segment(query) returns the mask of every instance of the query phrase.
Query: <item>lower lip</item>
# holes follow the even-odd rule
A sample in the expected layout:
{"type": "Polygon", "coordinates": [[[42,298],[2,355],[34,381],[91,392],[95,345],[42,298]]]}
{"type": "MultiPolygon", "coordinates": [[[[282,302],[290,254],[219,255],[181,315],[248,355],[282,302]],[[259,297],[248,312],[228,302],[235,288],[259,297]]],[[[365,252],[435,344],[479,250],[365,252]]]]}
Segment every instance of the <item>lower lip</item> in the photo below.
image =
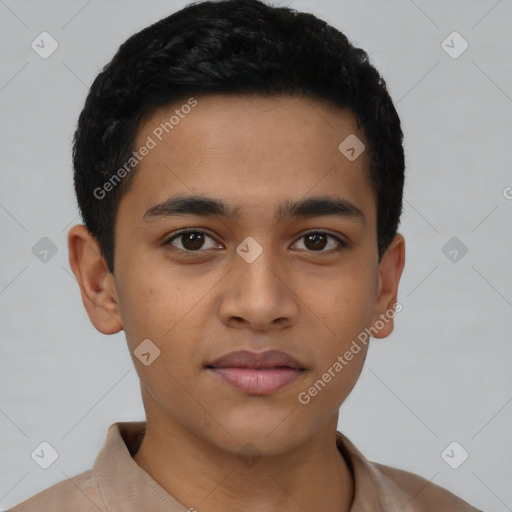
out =
{"type": "Polygon", "coordinates": [[[261,369],[241,368],[228,367],[230,368],[210,368],[215,374],[234,387],[246,393],[256,395],[264,395],[273,393],[291,383],[299,378],[303,372],[302,370],[287,368],[261,369]]]}

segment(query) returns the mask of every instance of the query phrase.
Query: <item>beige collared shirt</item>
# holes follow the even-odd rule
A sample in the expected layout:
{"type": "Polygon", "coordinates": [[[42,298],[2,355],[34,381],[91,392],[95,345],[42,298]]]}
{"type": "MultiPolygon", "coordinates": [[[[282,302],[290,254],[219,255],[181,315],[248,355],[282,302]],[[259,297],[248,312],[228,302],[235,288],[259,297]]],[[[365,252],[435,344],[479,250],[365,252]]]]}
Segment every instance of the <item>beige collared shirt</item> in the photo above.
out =
{"type": "MultiPolygon", "coordinates": [[[[105,443],[95,461],[92,469],[56,484],[14,507],[10,512],[192,512],[195,506],[199,512],[201,507],[197,504],[182,505],[152,479],[132,458],[139,446],[145,430],[145,422],[117,422],[110,426],[105,443]]],[[[417,475],[387,466],[368,461],[344,435],[337,431],[337,446],[347,462],[354,478],[355,494],[350,512],[482,512],[446,490],[417,475]]]]}

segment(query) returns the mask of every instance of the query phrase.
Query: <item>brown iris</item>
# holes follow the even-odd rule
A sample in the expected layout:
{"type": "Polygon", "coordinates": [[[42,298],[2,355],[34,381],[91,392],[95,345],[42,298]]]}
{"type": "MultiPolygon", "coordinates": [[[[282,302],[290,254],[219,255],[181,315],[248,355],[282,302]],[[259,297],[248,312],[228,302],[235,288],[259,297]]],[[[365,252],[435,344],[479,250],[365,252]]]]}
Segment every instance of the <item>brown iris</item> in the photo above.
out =
{"type": "Polygon", "coordinates": [[[304,236],[305,241],[305,245],[308,249],[315,250],[319,250],[324,248],[327,240],[327,235],[320,233],[313,233],[304,236]],[[311,242],[311,244],[308,243],[311,242]]]}

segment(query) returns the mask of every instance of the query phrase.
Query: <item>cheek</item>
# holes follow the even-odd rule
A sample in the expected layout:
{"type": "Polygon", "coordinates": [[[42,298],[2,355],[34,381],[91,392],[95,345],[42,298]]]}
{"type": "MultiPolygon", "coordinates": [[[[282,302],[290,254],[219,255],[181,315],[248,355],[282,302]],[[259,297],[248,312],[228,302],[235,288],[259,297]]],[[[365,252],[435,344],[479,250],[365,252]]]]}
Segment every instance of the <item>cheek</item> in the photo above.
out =
{"type": "Polygon", "coordinates": [[[197,314],[204,316],[201,312],[202,305],[201,299],[206,293],[196,286],[184,286],[182,280],[178,283],[175,275],[157,275],[155,271],[146,273],[142,272],[137,275],[131,275],[129,280],[125,282],[120,298],[123,324],[128,345],[138,369],[137,370],[143,380],[149,382],[167,382],[170,378],[169,373],[178,375],[185,379],[198,363],[198,355],[195,349],[203,325],[197,321],[197,314]],[[159,349],[159,356],[151,366],[146,366],[136,359],[136,349],[147,338],[159,349]]]}
{"type": "Polygon", "coordinates": [[[186,308],[189,294],[183,297],[182,280],[160,264],[153,263],[140,256],[134,256],[131,262],[119,268],[119,284],[118,288],[121,314],[127,337],[130,335],[162,337],[182,315],[181,311],[186,308]]]}
{"type": "Polygon", "coordinates": [[[375,305],[376,289],[375,281],[368,271],[359,273],[356,269],[349,269],[327,279],[307,285],[308,292],[305,296],[305,302],[311,311],[315,313],[320,328],[325,331],[326,336],[332,339],[334,347],[339,350],[353,338],[371,324],[375,305]]]}

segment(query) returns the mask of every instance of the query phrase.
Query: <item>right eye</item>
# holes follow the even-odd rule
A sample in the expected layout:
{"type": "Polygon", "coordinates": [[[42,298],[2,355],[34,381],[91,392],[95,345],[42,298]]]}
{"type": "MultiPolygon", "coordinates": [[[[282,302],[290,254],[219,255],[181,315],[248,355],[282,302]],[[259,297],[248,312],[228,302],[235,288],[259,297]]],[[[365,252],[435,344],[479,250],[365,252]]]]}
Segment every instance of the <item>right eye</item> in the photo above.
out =
{"type": "MultiPolygon", "coordinates": [[[[187,253],[204,252],[200,250],[204,245],[206,239],[214,240],[211,236],[204,232],[199,230],[187,229],[174,234],[171,238],[166,241],[164,245],[168,245],[173,247],[178,251],[187,253]],[[182,247],[180,247],[173,244],[176,239],[182,247]]],[[[215,248],[212,246],[206,249],[215,248]]]]}

